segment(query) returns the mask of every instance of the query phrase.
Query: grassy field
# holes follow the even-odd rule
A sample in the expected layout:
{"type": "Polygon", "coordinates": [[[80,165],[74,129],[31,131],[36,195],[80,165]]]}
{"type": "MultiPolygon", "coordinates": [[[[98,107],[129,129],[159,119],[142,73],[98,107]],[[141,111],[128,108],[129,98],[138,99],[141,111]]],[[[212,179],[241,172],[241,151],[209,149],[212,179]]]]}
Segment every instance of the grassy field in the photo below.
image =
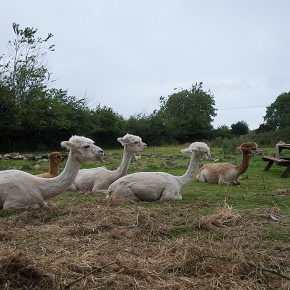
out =
{"type": "MultiPolygon", "coordinates": [[[[289,289],[290,285],[290,226],[290,178],[279,178],[284,168],[273,166],[268,173],[263,171],[266,164],[260,157],[252,157],[248,171],[242,176],[240,187],[201,183],[195,180],[183,190],[183,200],[176,202],[165,202],[120,203],[107,201],[102,194],[85,193],[68,191],[50,200],[48,209],[37,209],[26,211],[0,211],[0,289],[289,289]]],[[[190,158],[179,151],[186,146],[179,146],[153,147],[142,153],[142,158],[131,162],[129,173],[141,171],[165,171],[174,175],[182,175],[186,170],[190,158]]],[[[241,164],[241,153],[224,154],[222,149],[212,147],[212,159],[207,162],[224,161],[241,164]]],[[[113,169],[119,165],[122,154],[122,150],[105,150],[106,156],[102,162],[97,165],[113,169]]],[[[0,166],[14,166],[33,174],[41,172],[35,170],[36,161],[0,161],[0,166]]],[[[273,155],[273,148],[263,148],[263,155],[273,155]]],[[[83,168],[95,167],[96,163],[86,163],[83,168]]]]}

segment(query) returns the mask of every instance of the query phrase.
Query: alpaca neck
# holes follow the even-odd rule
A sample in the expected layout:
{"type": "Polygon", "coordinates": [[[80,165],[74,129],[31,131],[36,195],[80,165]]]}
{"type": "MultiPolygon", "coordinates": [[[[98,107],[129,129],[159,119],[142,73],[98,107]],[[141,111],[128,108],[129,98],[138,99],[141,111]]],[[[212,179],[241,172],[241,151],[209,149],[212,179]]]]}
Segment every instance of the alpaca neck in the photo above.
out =
{"type": "Polygon", "coordinates": [[[55,163],[51,161],[49,165],[49,173],[53,175],[58,176],[59,174],[59,167],[58,163],[55,163]]]}
{"type": "Polygon", "coordinates": [[[250,155],[249,152],[244,152],[243,150],[243,157],[242,164],[239,166],[237,168],[239,175],[243,174],[248,168],[249,166],[250,155]]]}
{"type": "Polygon", "coordinates": [[[127,151],[125,146],[124,151],[124,152],[120,166],[114,171],[117,176],[124,176],[126,174],[130,163],[131,157],[133,153],[127,151]]]}
{"type": "Polygon", "coordinates": [[[197,170],[199,165],[199,160],[197,156],[193,153],[192,154],[190,160],[190,162],[187,170],[183,176],[178,177],[178,179],[180,183],[182,188],[189,184],[193,180],[196,175],[197,170]]]}
{"type": "Polygon", "coordinates": [[[73,183],[77,175],[80,168],[81,163],[74,157],[72,152],[70,151],[65,167],[61,174],[56,177],[48,179],[44,179],[42,180],[42,184],[44,184],[45,188],[43,189],[43,193],[44,199],[47,199],[57,195],[67,190],[69,186],[73,183]]]}

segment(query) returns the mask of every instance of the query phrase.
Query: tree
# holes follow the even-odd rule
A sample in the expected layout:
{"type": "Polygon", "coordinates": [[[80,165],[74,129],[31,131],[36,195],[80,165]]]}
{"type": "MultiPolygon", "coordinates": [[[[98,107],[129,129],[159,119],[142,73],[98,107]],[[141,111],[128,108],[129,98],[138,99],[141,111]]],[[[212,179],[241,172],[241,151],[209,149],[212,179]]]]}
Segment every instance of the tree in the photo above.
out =
{"type": "Polygon", "coordinates": [[[82,135],[91,137],[93,133],[94,125],[92,122],[92,112],[85,104],[85,100],[83,99],[77,100],[76,97],[67,95],[67,91],[60,89],[54,89],[54,88],[47,91],[46,96],[42,101],[38,101],[36,105],[38,107],[41,118],[42,127],[38,127],[42,134],[42,140],[46,140],[46,143],[56,144],[61,140],[68,138],[72,135],[82,135]]]}
{"type": "Polygon", "coordinates": [[[44,91],[48,84],[52,81],[50,78],[51,74],[44,64],[44,58],[48,51],[54,51],[54,45],[49,45],[45,46],[49,40],[53,36],[50,32],[45,39],[36,37],[37,29],[31,28],[20,29],[19,24],[13,23],[13,28],[16,38],[14,41],[8,41],[8,46],[10,50],[10,55],[6,61],[6,63],[1,56],[2,63],[0,66],[1,69],[0,74],[0,80],[14,92],[17,101],[21,98],[25,98],[31,90],[36,90],[44,91]]]}
{"type": "Polygon", "coordinates": [[[214,136],[217,137],[221,137],[222,139],[227,138],[232,138],[233,136],[232,132],[228,126],[224,125],[220,126],[216,129],[214,131],[214,136]]]}
{"type": "Polygon", "coordinates": [[[148,132],[151,131],[149,126],[148,117],[144,114],[137,114],[139,115],[134,115],[129,117],[129,118],[126,122],[126,129],[128,133],[134,134],[142,137],[143,138],[148,135],[148,132]]]}
{"type": "Polygon", "coordinates": [[[125,126],[125,121],[122,116],[113,111],[113,109],[105,106],[101,107],[99,104],[96,109],[92,112],[91,121],[94,127],[92,134],[94,138],[98,142],[97,144],[101,146],[111,146],[118,143],[115,142],[117,138],[124,134],[125,126]]]}
{"type": "Polygon", "coordinates": [[[271,131],[273,129],[266,123],[262,123],[264,124],[260,124],[259,128],[254,131],[257,133],[262,133],[271,131]]]}
{"type": "Polygon", "coordinates": [[[160,98],[161,106],[159,114],[164,120],[166,126],[172,127],[175,138],[182,142],[186,142],[201,139],[208,139],[212,133],[211,132],[213,128],[211,124],[214,116],[216,116],[214,105],[215,105],[214,97],[210,91],[206,92],[202,89],[202,82],[192,85],[191,89],[183,89],[179,92],[170,95],[167,99],[162,97],[160,98]]]}
{"type": "Polygon", "coordinates": [[[127,132],[138,135],[138,136],[142,137],[143,141],[148,144],[157,146],[172,143],[173,139],[171,138],[171,134],[172,128],[166,125],[164,120],[156,109],[153,113],[148,116],[144,114],[139,114],[134,116],[130,116],[126,123],[127,132]]]}
{"type": "Polygon", "coordinates": [[[264,117],[264,119],[266,127],[273,131],[284,129],[290,127],[290,92],[286,93],[287,92],[280,94],[272,104],[268,107],[267,106],[266,114],[264,117]]]}
{"type": "Polygon", "coordinates": [[[47,42],[53,35],[49,33],[45,39],[36,37],[37,29],[31,28],[20,29],[19,24],[13,23],[13,29],[16,36],[15,41],[8,41],[9,54],[4,60],[4,54],[0,60],[0,79],[1,91],[6,93],[1,95],[1,110],[5,117],[5,130],[1,132],[1,137],[5,136],[5,142],[21,145],[19,143],[33,144],[35,138],[35,143],[39,142],[40,136],[44,133],[39,129],[44,128],[45,123],[45,110],[48,105],[47,91],[47,87],[50,82],[50,74],[47,68],[44,64],[44,57],[48,51],[54,51],[54,45],[47,46],[47,42]]]}
{"type": "Polygon", "coordinates": [[[5,137],[5,138],[11,134],[13,134],[15,130],[19,125],[19,120],[17,119],[18,111],[14,101],[14,94],[5,86],[0,84],[0,136],[5,137]]]}
{"type": "Polygon", "coordinates": [[[240,121],[231,125],[231,132],[234,136],[238,136],[247,134],[249,132],[249,128],[247,123],[244,121],[240,121]]]}
{"type": "Polygon", "coordinates": [[[60,143],[63,138],[67,138],[74,134],[87,135],[93,131],[93,125],[91,121],[91,112],[85,105],[84,99],[78,100],[75,97],[67,95],[67,91],[53,88],[49,89],[48,85],[52,83],[51,74],[45,64],[44,59],[47,52],[54,50],[54,45],[47,45],[52,36],[50,32],[45,39],[36,36],[37,29],[31,28],[20,29],[18,24],[13,23],[13,29],[16,35],[16,40],[7,42],[10,50],[10,54],[5,60],[2,55],[0,65],[0,112],[1,114],[0,133],[3,140],[4,135],[6,144],[17,144],[17,150],[34,150],[43,144],[47,147],[54,147],[60,143]]]}

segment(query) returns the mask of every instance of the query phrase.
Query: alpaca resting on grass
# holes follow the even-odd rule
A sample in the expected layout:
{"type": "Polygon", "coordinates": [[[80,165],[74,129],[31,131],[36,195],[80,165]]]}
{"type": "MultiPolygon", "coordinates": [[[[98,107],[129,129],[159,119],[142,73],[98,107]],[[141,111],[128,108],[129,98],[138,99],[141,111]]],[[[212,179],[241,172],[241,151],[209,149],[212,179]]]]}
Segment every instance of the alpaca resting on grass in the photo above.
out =
{"type": "Polygon", "coordinates": [[[49,172],[39,174],[35,175],[44,178],[51,178],[55,177],[59,175],[59,164],[63,162],[64,158],[62,156],[60,152],[50,152],[52,153],[48,154],[49,164],[49,172]]]}
{"type": "Polygon", "coordinates": [[[94,144],[94,141],[88,138],[80,136],[72,136],[69,140],[61,142],[61,146],[68,149],[69,153],[65,168],[59,176],[52,178],[44,178],[36,176],[20,170],[6,170],[0,172],[0,209],[19,208],[27,208],[31,206],[47,207],[46,200],[55,196],[67,190],[67,189],[76,177],[82,162],[99,160],[103,157],[104,153],[102,149],[94,144]]]}
{"type": "Polygon", "coordinates": [[[73,184],[69,187],[69,191],[70,190],[90,191],[95,192],[106,189],[116,180],[126,174],[129,166],[132,155],[136,153],[144,151],[147,147],[147,145],[141,141],[143,140],[139,136],[128,134],[117,139],[124,147],[124,151],[122,161],[119,167],[115,170],[108,170],[104,167],[99,167],[88,169],[81,169],[78,174],[73,184]]]}
{"type": "Polygon", "coordinates": [[[216,163],[212,163],[206,164],[201,167],[197,176],[197,179],[201,182],[205,182],[222,184],[233,185],[241,185],[238,179],[248,168],[251,155],[259,155],[262,153],[255,142],[247,142],[241,144],[237,149],[241,150],[243,154],[242,164],[238,166],[226,162],[216,163]]]}
{"type": "Polygon", "coordinates": [[[157,201],[182,200],[181,190],[191,182],[195,176],[198,167],[201,160],[207,160],[210,156],[210,148],[205,143],[199,142],[193,143],[186,149],[181,150],[181,152],[191,154],[190,163],[186,173],[182,176],[176,176],[163,172],[140,172],[127,175],[122,177],[111,184],[106,192],[107,194],[107,198],[113,198],[137,201],[157,201]]]}

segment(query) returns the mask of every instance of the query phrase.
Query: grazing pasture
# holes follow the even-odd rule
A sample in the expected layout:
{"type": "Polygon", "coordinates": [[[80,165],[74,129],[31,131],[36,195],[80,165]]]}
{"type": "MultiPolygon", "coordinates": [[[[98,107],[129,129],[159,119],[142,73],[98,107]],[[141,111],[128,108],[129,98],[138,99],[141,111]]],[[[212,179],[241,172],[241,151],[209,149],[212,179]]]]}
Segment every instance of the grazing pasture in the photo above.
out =
{"type": "MultiPolygon", "coordinates": [[[[249,168],[240,181],[240,187],[203,183],[196,180],[182,191],[183,200],[171,202],[131,202],[123,203],[107,200],[101,193],[79,192],[68,191],[49,200],[47,209],[16,210],[0,211],[0,289],[177,289],[289,289],[290,282],[290,178],[279,178],[283,168],[274,166],[267,172],[262,171],[266,165],[261,156],[256,156],[251,159],[249,168]]],[[[182,175],[188,166],[189,156],[180,153],[180,149],[187,147],[187,145],[148,148],[140,158],[132,159],[128,172],[151,171],[164,171],[174,175],[182,175]]],[[[100,163],[89,162],[82,164],[82,168],[105,166],[109,169],[118,168],[123,152],[119,150],[105,150],[105,159],[100,163]]],[[[242,155],[237,152],[225,154],[222,149],[212,148],[212,159],[203,162],[225,161],[240,165],[242,155]]],[[[17,167],[34,174],[41,173],[35,169],[36,161],[12,161],[0,160],[0,168],[17,167]]],[[[273,155],[273,148],[262,148],[264,155],[273,155]]],[[[65,162],[59,166],[63,171],[65,162]]]]}

